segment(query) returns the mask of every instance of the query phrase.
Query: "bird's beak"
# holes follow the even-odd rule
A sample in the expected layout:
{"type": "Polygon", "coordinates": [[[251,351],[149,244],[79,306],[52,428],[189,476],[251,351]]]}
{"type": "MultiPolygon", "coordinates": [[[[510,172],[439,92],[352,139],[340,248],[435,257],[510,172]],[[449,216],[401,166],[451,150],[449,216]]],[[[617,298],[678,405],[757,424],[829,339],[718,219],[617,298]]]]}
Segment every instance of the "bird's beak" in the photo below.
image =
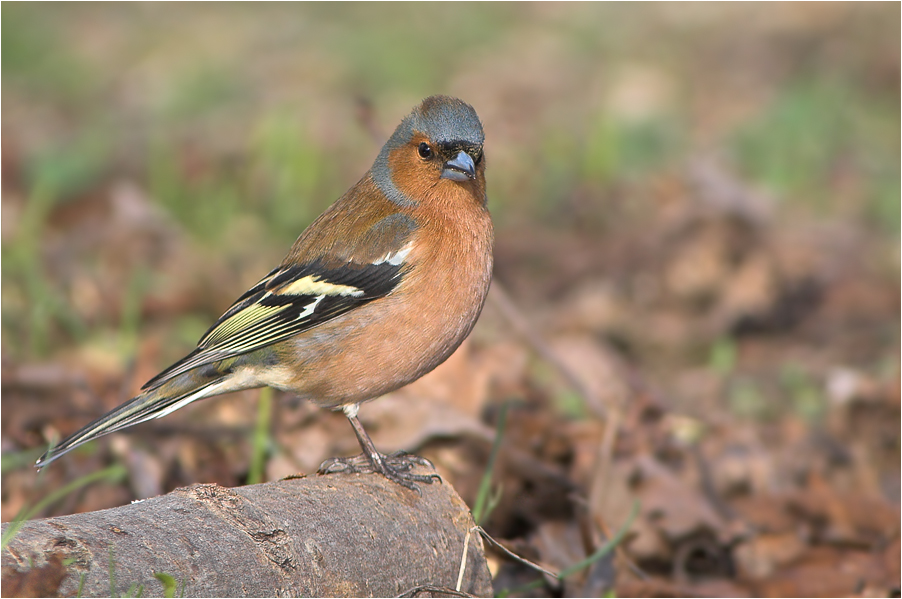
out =
{"type": "Polygon", "coordinates": [[[460,151],[456,157],[444,163],[441,178],[461,181],[472,180],[476,178],[475,171],[475,166],[472,158],[465,151],[460,151]]]}

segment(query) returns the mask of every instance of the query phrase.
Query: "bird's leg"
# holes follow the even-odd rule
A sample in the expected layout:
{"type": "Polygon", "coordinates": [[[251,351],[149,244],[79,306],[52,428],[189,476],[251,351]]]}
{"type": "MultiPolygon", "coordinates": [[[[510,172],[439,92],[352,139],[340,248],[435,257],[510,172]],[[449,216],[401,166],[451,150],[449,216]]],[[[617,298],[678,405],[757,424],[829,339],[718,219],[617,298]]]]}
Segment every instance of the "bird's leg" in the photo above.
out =
{"type": "Polygon", "coordinates": [[[420,482],[430,484],[435,480],[442,480],[437,474],[421,475],[410,472],[414,464],[423,465],[434,467],[429,461],[424,458],[401,451],[388,455],[379,453],[357,417],[359,404],[352,404],[344,407],[344,411],[354,430],[363,451],[360,455],[347,458],[332,458],[322,463],[319,468],[319,473],[328,474],[340,472],[363,473],[378,472],[390,480],[413,490],[417,490],[416,483],[420,482]]]}

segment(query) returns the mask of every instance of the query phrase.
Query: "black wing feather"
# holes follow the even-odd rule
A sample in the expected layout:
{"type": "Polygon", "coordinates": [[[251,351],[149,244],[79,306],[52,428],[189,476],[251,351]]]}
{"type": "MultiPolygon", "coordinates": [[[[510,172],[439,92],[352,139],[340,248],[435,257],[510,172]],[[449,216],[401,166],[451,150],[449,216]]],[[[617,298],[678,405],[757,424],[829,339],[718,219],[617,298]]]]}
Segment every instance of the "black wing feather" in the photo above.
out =
{"type": "Polygon", "coordinates": [[[405,272],[404,263],[395,264],[385,261],[378,264],[356,264],[351,262],[339,267],[325,267],[320,261],[275,269],[240,297],[201,338],[196,349],[183,359],[169,367],[144,385],[145,390],[157,387],[176,376],[199,366],[258,350],[296,335],[391,293],[403,279],[405,272]],[[306,279],[312,291],[301,293],[279,292],[306,279]]]}

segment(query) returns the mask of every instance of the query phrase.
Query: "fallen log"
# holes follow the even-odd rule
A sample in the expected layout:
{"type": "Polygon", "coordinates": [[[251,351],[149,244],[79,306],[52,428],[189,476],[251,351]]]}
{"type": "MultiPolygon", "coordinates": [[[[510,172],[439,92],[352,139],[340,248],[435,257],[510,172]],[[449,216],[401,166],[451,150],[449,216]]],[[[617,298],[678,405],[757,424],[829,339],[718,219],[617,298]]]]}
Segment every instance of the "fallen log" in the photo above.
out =
{"type": "Polygon", "coordinates": [[[448,483],[422,484],[419,494],[376,475],[334,474],[293,479],[232,489],[212,484],[198,484],[119,508],[26,522],[2,552],[3,594],[49,594],[89,596],[164,595],[166,581],[178,584],[175,596],[396,596],[420,587],[456,589],[460,577],[460,592],[491,597],[492,587],[480,536],[472,531],[474,523],[467,506],[448,483]],[[61,578],[57,588],[27,586],[61,578]]]}

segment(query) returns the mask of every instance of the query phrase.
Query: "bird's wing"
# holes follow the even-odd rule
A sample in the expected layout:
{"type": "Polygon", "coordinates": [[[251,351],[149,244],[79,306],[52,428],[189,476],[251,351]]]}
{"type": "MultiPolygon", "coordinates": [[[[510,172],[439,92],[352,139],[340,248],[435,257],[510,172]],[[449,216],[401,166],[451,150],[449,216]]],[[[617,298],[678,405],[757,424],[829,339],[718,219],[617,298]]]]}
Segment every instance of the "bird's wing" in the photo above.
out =
{"type": "Polygon", "coordinates": [[[379,220],[362,238],[367,238],[374,230],[386,235],[394,241],[391,248],[374,258],[372,243],[366,243],[367,249],[355,254],[346,241],[339,241],[332,249],[332,253],[305,263],[287,262],[272,271],[238,299],[201,338],[194,351],[147,382],[142,389],[152,389],[193,368],[257,350],[284,340],[389,294],[396,288],[409,270],[405,259],[411,248],[409,237],[414,227],[403,219],[386,219],[379,220]]]}

